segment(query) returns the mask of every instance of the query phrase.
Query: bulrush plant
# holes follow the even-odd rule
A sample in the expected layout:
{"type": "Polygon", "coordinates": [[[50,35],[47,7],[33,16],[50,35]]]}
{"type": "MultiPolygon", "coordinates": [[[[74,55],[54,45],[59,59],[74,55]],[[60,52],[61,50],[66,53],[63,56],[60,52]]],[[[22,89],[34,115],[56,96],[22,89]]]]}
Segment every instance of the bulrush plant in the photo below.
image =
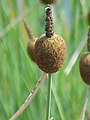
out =
{"type": "Polygon", "coordinates": [[[79,65],[80,72],[82,79],[86,84],[90,85],[90,29],[89,27],[88,38],[88,45],[87,43],[88,48],[88,52],[83,55],[80,61],[80,67],[79,65]]]}
{"type": "Polygon", "coordinates": [[[85,99],[84,105],[82,111],[80,120],[84,120],[86,108],[88,100],[88,98],[90,90],[90,27],[89,29],[88,35],[87,46],[88,52],[83,55],[80,60],[79,67],[81,77],[84,82],[88,85],[89,85],[89,90],[88,88],[87,93],[85,99]]]}
{"type": "Polygon", "coordinates": [[[66,46],[63,38],[57,34],[53,31],[53,24],[52,11],[50,6],[48,3],[46,10],[46,25],[45,29],[46,33],[42,35],[36,40],[35,47],[35,58],[36,62],[40,69],[46,73],[50,74],[49,75],[48,92],[48,98],[47,102],[48,100],[47,111],[46,120],[49,120],[50,119],[50,115],[51,101],[51,94],[52,80],[51,73],[54,73],[61,69],[61,68],[63,65],[66,55],[66,46]]]}
{"type": "Polygon", "coordinates": [[[57,34],[55,32],[54,34],[53,27],[52,12],[50,7],[48,4],[48,7],[46,9],[46,29],[45,27],[46,33],[40,36],[37,40],[35,44],[35,56],[36,62],[40,69],[45,72],[48,73],[54,73],[58,71],[63,65],[66,55],[66,46],[63,38],[57,34]]]}
{"type": "MultiPolygon", "coordinates": [[[[45,29],[46,33],[42,35],[35,41],[35,46],[33,43],[32,47],[33,45],[34,57],[35,61],[41,70],[44,71],[44,72],[37,84],[29,95],[26,100],[16,113],[9,119],[11,120],[15,120],[25,109],[31,102],[37,93],[45,79],[48,73],[49,76],[48,85],[48,92],[47,105],[47,109],[46,120],[50,120],[51,119],[50,116],[51,100],[51,92],[52,82],[52,78],[51,73],[54,73],[61,69],[62,65],[63,66],[66,55],[66,46],[63,38],[55,33],[54,34],[53,28],[53,24],[52,11],[50,5],[48,4],[46,8],[46,25],[45,29]]],[[[30,45],[31,43],[28,44],[28,50],[31,57],[31,51],[30,49],[31,45],[30,45]]],[[[24,24],[28,33],[29,35],[30,33],[31,32],[27,30],[29,30],[25,22],[24,23],[24,24]]],[[[33,39],[32,37],[31,39],[33,39]]]]}

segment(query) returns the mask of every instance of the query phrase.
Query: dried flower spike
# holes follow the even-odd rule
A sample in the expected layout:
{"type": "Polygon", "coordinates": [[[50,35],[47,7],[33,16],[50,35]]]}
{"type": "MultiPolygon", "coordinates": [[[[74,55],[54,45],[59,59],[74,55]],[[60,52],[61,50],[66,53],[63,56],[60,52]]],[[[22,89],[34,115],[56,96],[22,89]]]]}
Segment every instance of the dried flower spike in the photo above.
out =
{"type": "Polygon", "coordinates": [[[47,4],[51,4],[57,2],[57,0],[41,0],[42,3],[47,4]]]}
{"type": "Polygon", "coordinates": [[[53,25],[52,14],[51,16],[52,12],[50,7],[49,5],[46,9],[46,26],[45,31],[46,29],[46,34],[41,35],[40,38],[38,38],[35,44],[35,57],[37,64],[41,70],[42,70],[47,73],[53,73],[58,71],[63,65],[66,55],[66,46],[64,41],[62,37],[53,32],[53,25]]]}
{"type": "Polygon", "coordinates": [[[90,85],[90,29],[89,27],[88,38],[88,45],[87,43],[88,52],[81,57],[83,58],[81,58],[79,67],[81,76],[83,81],[87,84],[90,85]]]}

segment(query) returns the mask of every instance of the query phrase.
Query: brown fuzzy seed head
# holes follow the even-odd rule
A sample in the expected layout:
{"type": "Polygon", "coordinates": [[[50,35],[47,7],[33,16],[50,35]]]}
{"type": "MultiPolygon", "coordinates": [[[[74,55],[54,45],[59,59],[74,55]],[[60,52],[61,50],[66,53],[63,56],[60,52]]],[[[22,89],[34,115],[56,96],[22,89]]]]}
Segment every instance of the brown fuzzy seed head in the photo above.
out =
{"type": "Polygon", "coordinates": [[[31,59],[35,62],[35,51],[34,53],[35,45],[35,41],[29,41],[27,47],[27,52],[31,59]]]}
{"type": "Polygon", "coordinates": [[[66,46],[64,41],[63,38],[56,34],[55,34],[50,38],[48,38],[44,35],[43,35],[38,39],[37,40],[35,46],[35,56],[36,62],[41,70],[47,73],[53,73],[58,71],[63,65],[66,55],[66,46]]]}
{"type": "Polygon", "coordinates": [[[58,1],[56,0],[41,0],[42,3],[48,4],[52,4],[58,1]]]}
{"type": "Polygon", "coordinates": [[[84,54],[80,61],[80,63],[79,67],[81,76],[83,80],[86,84],[90,85],[90,53],[85,53],[87,54],[84,54]]]}

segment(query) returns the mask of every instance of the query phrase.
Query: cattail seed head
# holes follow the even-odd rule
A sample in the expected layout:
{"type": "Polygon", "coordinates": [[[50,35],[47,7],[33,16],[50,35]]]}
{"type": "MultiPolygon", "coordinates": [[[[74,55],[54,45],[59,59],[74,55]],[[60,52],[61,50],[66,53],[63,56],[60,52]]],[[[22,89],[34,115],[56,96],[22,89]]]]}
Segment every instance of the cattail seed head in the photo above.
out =
{"type": "Polygon", "coordinates": [[[35,44],[35,59],[37,63],[37,64],[41,70],[47,73],[53,73],[58,71],[63,65],[66,55],[66,46],[64,41],[63,38],[58,35],[54,33],[54,35],[52,37],[48,38],[47,39],[46,35],[43,35],[39,38],[37,40],[35,44]]]}
{"type": "Polygon", "coordinates": [[[66,55],[66,46],[64,41],[63,38],[58,35],[54,33],[53,28],[53,24],[52,11],[50,5],[47,5],[46,12],[46,24],[45,29],[46,33],[40,36],[42,37],[38,38],[35,44],[35,59],[37,64],[41,70],[47,73],[53,73],[58,71],[63,65],[66,55]]]}
{"type": "Polygon", "coordinates": [[[41,0],[42,3],[47,4],[52,4],[58,1],[59,0],[41,0]]]}
{"type": "Polygon", "coordinates": [[[85,54],[84,54],[81,59],[80,62],[79,67],[81,76],[83,80],[86,84],[90,85],[90,53],[89,52],[85,54]]]}
{"type": "Polygon", "coordinates": [[[35,62],[35,51],[34,53],[35,45],[35,40],[33,41],[29,41],[27,47],[27,52],[30,58],[35,62]]]}

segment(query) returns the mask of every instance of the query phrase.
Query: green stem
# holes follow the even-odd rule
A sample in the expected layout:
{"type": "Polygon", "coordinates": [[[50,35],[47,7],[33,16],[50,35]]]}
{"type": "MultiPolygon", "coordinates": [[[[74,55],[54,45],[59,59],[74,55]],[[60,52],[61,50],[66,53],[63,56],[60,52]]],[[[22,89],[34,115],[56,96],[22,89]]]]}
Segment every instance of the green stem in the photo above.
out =
{"type": "Polygon", "coordinates": [[[49,78],[48,87],[48,100],[47,109],[47,113],[46,120],[50,120],[50,115],[51,103],[51,93],[52,83],[52,79],[51,74],[49,74],[49,78]]]}

